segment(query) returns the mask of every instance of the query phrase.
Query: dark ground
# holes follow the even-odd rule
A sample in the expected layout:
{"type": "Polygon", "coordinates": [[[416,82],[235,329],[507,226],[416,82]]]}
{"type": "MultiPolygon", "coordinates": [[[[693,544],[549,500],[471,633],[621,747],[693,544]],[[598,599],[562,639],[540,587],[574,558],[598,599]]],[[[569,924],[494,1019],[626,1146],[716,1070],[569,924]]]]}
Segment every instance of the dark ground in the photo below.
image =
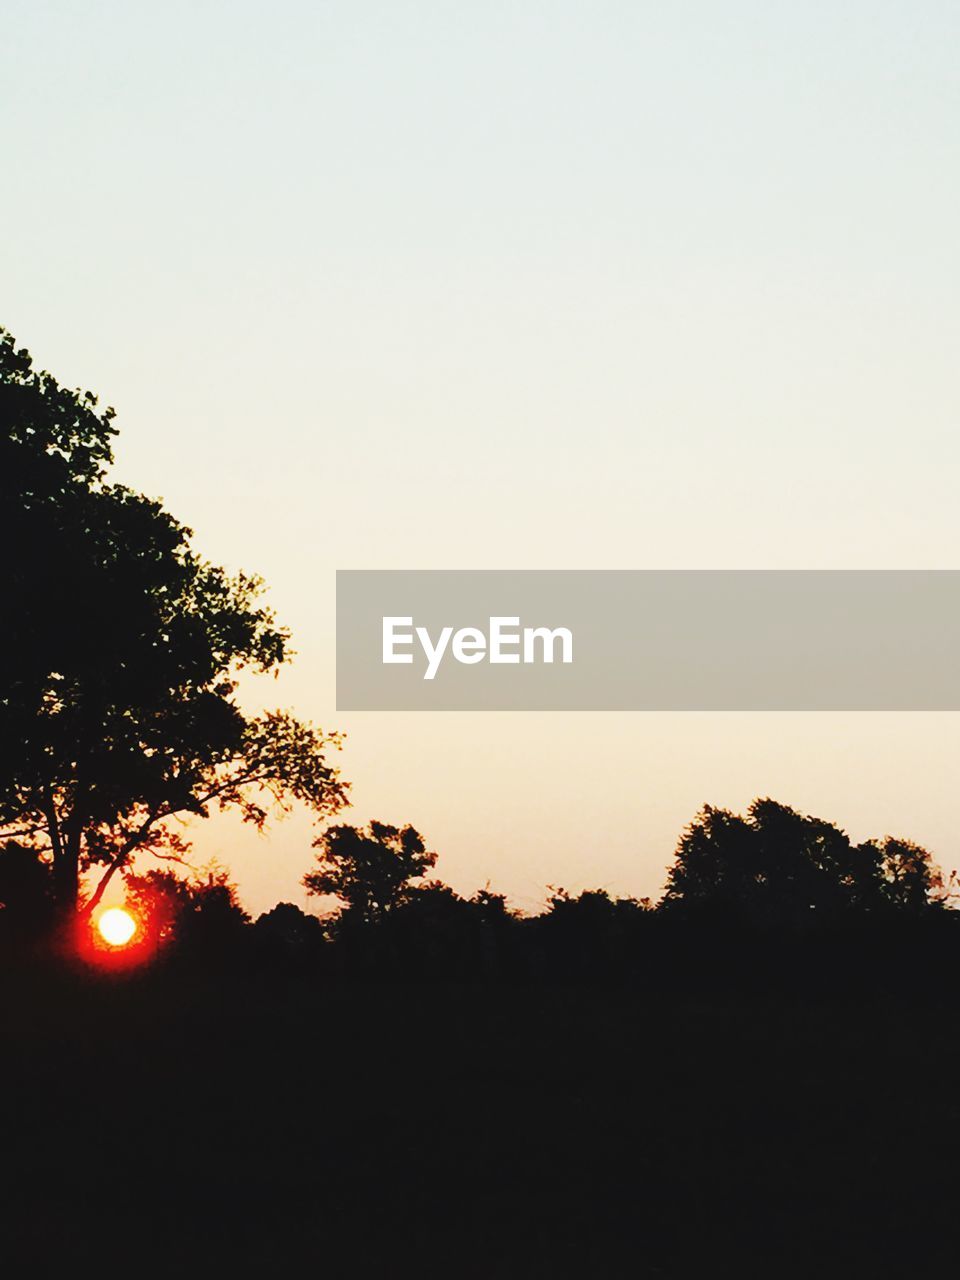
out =
{"type": "Polygon", "coordinates": [[[7,974],[3,981],[2,1253],[29,1258],[31,1273],[121,1259],[124,1275],[168,1267],[180,1275],[299,1271],[340,1276],[554,1277],[924,1277],[956,1274],[954,1223],[960,1174],[960,1003],[944,988],[926,998],[669,992],[595,984],[353,984],[279,975],[226,977],[174,969],[124,978],[7,974]]]}

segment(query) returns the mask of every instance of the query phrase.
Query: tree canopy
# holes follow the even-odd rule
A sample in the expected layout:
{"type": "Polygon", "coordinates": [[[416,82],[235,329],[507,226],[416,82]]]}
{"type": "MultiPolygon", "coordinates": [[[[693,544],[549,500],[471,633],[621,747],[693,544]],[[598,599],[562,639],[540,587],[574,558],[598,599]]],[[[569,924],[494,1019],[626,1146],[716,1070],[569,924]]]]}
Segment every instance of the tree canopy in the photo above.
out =
{"type": "Polygon", "coordinates": [[[414,881],[419,880],[435,865],[437,854],[427,850],[422,836],[410,825],[400,828],[374,820],[365,829],[347,825],[333,826],[315,840],[317,869],[307,874],[302,881],[310,894],[333,895],[341,900],[354,919],[369,921],[381,919],[408,895],[414,881]]]}
{"type": "Polygon", "coordinates": [[[717,916],[775,924],[803,921],[816,911],[821,919],[856,911],[916,911],[943,900],[944,881],[929,852],[913,842],[891,838],[854,845],[845,832],[827,821],[807,816],[770,799],[756,799],[744,816],[706,805],[682,834],[669,875],[663,906],[708,912],[717,916]]]}
{"type": "Polygon", "coordinates": [[[290,656],[289,636],[262,601],[263,583],[253,575],[231,574],[197,555],[189,531],[156,501],[106,479],[112,459],[113,410],[99,411],[93,394],[65,390],[0,330],[0,533],[17,554],[8,558],[4,586],[9,621],[0,648],[0,832],[52,860],[56,897],[66,907],[81,902],[81,872],[92,869],[98,874],[83,907],[93,908],[113,874],[129,866],[138,851],[178,859],[188,847],[179,820],[233,807],[247,821],[263,827],[271,811],[299,801],[325,819],[345,804],[345,788],[327,754],[340,740],[280,710],[252,718],[243,711],[237,692],[242,673],[275,673],[290,656]]]}

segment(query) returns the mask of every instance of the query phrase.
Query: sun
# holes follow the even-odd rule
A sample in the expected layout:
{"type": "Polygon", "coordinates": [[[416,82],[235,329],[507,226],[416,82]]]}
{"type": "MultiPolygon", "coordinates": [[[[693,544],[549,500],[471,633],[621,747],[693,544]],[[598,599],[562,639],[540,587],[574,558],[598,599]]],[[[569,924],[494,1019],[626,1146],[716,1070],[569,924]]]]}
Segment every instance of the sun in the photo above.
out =
{"type": "Polygon", "coordinates": [[[121,908],[109,908],[99,918],[97,924],[98,929],[103,939],[110,945],[114,947],[121,947],[130,942],[137,928],[136,921],[130,913],[121,908]]]}

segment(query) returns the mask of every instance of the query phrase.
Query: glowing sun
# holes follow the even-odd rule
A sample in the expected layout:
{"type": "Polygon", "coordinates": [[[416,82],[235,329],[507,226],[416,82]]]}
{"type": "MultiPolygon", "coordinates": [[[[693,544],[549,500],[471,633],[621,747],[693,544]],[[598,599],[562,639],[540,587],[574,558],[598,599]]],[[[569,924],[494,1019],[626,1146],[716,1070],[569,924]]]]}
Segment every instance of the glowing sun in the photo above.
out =
{"type": "Polygon", "coordinates": [[[116,947],[121,947],[129,943],[136,931],[136,922],[129,912],[121,908],[110,908],[100,916],[97,925],[99,931],[103,939],[110,945],[116,947]]]}

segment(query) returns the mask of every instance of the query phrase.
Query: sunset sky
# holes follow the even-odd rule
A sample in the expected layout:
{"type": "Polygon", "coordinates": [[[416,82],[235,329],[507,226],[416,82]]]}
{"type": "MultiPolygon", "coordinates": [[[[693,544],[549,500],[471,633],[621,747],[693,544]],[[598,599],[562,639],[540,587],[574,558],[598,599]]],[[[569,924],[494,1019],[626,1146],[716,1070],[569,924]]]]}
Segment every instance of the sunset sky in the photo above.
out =
{"type": "MultiPolygon", "coordinates": [[[[760,793],[836,821],[858,839],[891,831],[926,843],[949,869],[959,865],[957,715],[341,714],[334,708],[334,573],[337,568],[958,568],[960,261],[960,9],[941,0],[658,2],[319,0],[56,3],[10,0],[0,56],[5,153],[2,324],[63,382],[92,388],[119,410],[118,479],[164,499],[211,559],[262,573],[300,655],[287,675],[249,693],[349,733],[341,764],[356,803],[344,820],[412,821],[441,855],[436,872],[463,892],[489,881],[527,909],[542,903],[549,884],[656,895],[680,829],[704,801],[740,809],[760,793]]],[[[262,839],[224,820],[198,828],[197,860],[216,855],[233,869],[251,910],[294,899],[310,858],[308,825],[293,819],[262,839]]]]}

